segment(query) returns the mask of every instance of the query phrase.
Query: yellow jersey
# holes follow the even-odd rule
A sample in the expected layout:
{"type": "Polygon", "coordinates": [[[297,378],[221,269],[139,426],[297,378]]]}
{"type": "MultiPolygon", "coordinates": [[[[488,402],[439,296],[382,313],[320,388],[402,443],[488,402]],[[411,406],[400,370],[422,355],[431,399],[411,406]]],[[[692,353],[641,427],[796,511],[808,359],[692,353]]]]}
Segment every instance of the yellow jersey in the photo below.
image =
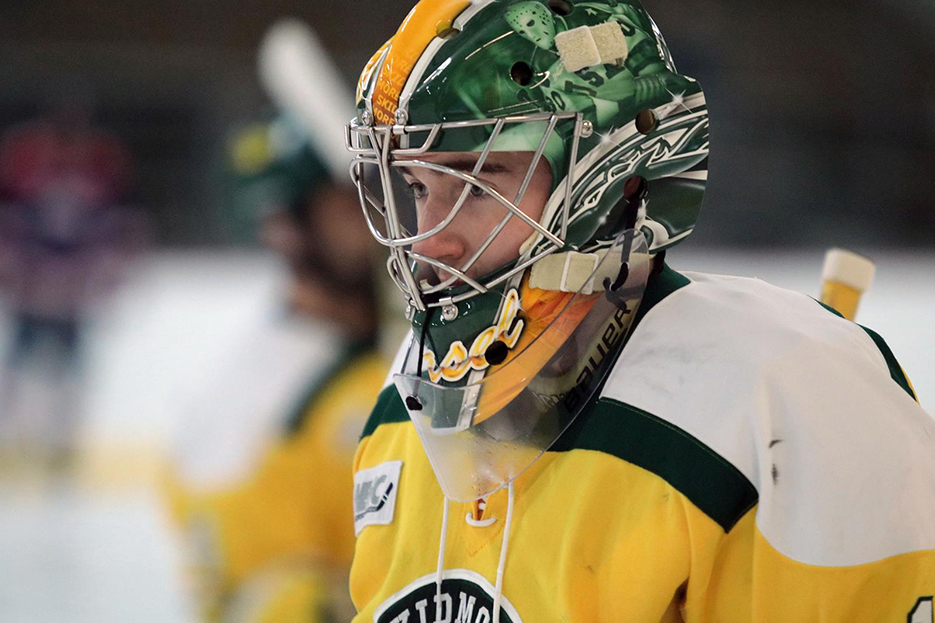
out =
{"type": "Polygon", "coordinates": [[[878,335],[833,314],[809,297],[750,279],[675,272],[667,267],[648,287],[631,334],[600,391],[553,446],[513,483],[514,505],[508,533],[506,489],[471,504],[449,503],[446,535],[441,534],[446,502],[395,386],[385,387],[366,427],[355,457],[355,520],[358,534],[350,584],[359,623],[490,623],[500,563],[503,567],[500,621],[518,622],[859,623],[932,623],[935,588],[935,420],[920,408],[895,358],[878,335]]]}

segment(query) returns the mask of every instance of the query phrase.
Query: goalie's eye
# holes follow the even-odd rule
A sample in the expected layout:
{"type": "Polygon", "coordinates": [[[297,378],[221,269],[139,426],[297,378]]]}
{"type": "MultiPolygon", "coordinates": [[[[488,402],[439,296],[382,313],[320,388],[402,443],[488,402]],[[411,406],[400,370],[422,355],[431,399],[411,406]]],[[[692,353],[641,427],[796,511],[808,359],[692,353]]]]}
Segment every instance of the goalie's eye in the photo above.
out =
{"type": "Polygon", "coordinates": [[[426,186],[419,182],[411,182],[408,187],[410,192],[415,199],[421,199],[425,198],[428,194],[428,190],[426,186]]]}
{"type": "Polygon", "coordinates": [[[485,195],[485,191],[480,187],[475,185],[471,185],[470,193],[473,197],[477,198],[481,197],[485,195]]]}

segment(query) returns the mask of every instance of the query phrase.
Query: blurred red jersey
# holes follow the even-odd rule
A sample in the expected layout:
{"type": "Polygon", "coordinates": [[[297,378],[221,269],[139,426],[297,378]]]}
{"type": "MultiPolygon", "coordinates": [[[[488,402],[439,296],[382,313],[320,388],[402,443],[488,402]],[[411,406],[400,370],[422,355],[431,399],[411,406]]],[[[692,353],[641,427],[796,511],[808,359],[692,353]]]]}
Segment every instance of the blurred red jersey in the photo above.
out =
{"type": "Polygon", "coordinates": [[[128,152],[118,140],[90,126],[70,128],[60,123],[38,121],[9,131],[0,146],[0,194],[5,205],[0,216],[0,246],[5,247],[0,258],[11,304],[18,313],[45,318],[73,318],[81,316],[86,306],[102,288],[114,282],[122,264],[132,244],[132,218],[122,204],[131,184],[128,152]]]}

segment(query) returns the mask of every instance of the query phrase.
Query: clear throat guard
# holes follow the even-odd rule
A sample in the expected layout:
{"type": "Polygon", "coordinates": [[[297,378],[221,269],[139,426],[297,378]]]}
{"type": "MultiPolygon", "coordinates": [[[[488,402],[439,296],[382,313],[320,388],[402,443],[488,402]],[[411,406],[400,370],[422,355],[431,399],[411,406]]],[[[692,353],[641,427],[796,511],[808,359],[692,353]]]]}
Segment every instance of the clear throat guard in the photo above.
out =
{"type": "Polygon", "coordinates": [[[607,248],[598,252],[595,268],[586,288],[573,292],[549,292],[529,287],[527,278],[519,290],[512,290],[507,296],[515,297],[516,314],[503,320],[504,327],[491,327],[493,339],[506,343],[504,359],[496,363],[473,356],[464,348],[465,358],[447,356],[442,362],[426,349],[424,340],[414,333],[401,371],[394,375],[394,381],[411,418],[446,497],[461,503],[485,497],[510,483],[531,466],[561,435],[591,401],[616,360],[633,323],[651,272],[652,260],[643,233],[628,228],[607,248]],[[543,293],[553,301],[550,313],[537,319],[533,313],[543,293]]]}

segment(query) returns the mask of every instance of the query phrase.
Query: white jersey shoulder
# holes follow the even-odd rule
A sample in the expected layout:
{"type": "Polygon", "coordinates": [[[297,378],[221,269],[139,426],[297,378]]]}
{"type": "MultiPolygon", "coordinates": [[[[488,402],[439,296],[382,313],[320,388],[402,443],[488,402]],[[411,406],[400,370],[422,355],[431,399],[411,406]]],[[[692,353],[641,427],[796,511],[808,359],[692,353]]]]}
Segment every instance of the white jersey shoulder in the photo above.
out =
{"type": "Polygon", "coordinates": [[[753,279],[683,273],[691,282],[668,296],[647,312],[611,372],[602,395],[645,411],[689,433],[738,468],[758,491],[757,526],[773,547],[785,555],[806,564],[840,566],[861,564],[908,552],[935,548],[935,422],[891,377],[886,359],[862,327],[833,315],[809,297],[753,279]]]}

